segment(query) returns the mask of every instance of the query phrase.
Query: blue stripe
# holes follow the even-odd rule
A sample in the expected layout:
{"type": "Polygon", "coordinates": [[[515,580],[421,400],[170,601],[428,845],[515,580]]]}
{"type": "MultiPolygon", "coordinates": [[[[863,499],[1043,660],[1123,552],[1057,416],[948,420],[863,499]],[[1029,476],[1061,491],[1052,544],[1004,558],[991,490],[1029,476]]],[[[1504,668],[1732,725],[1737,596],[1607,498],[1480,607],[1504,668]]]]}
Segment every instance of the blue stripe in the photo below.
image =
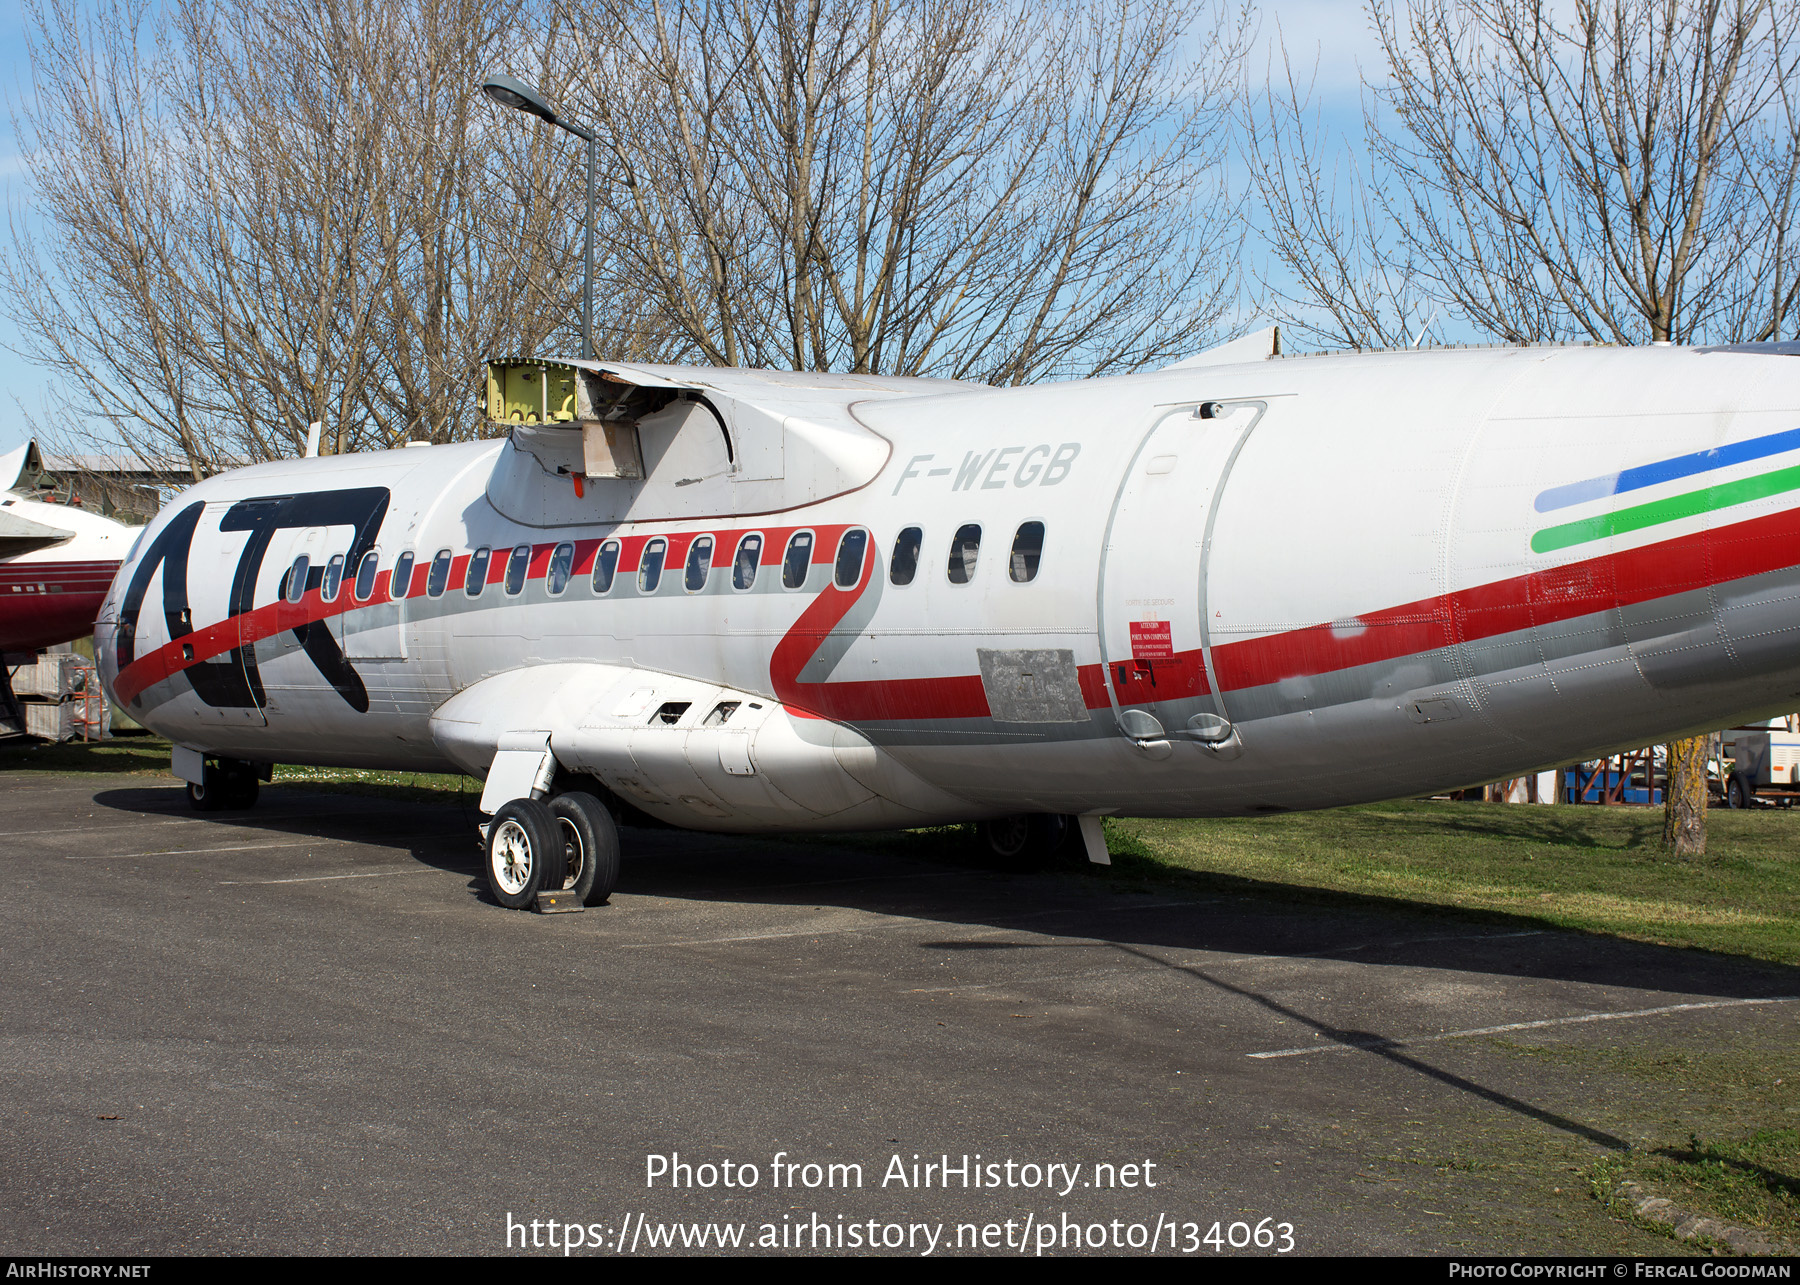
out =
{"type": "Polygon", "coordinates": [[[1708,450],[1681,456],[1546,490],[1535,499],[1537,512],[1547,512],[1611,495],[1619,494],[1769,456],[1800,449],[1800,427],[1708,450]]]}

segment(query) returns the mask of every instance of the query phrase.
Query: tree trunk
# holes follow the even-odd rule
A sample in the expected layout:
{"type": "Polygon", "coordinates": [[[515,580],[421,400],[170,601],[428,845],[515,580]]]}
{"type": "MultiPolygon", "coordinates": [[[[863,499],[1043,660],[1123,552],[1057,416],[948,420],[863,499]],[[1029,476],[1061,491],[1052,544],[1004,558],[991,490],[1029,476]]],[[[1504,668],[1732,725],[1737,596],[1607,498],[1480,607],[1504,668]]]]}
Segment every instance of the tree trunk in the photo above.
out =
{"type": "Polygon", "coordinates": [[[1705,811],[1707,800],[1706,769],[1707,736],[1697,736],[1670,743],[1667,747],[1667,781],[1665,791],[1665,820],[1663,842],[1666,849],[1681,858],[1699,857],[1705,854],[1705,811]]]}

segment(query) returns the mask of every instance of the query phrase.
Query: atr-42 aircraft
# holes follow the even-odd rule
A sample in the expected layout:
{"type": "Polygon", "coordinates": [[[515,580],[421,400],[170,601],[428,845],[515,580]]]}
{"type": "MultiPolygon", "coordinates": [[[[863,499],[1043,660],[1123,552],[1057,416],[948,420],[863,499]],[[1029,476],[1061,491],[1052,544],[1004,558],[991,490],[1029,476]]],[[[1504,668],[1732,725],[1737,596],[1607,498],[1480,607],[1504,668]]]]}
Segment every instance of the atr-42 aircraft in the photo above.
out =
{"type": "Polygon", "coordinates": [[[167,506],[120,569],[95,632],[109,692],[131,715],[169,738],[196,807],[246,805],[275,761],[484,775],[486,878],[500,903],[522,907],[547,890],[603,900],[617,874],[616,818],[629,809],[691,829],[735,833],[983,822],[997,852],[1024,856],[1079,828],[1091,858],[1105,860],[1100,815],[1200,816],[1307,809],[1439,791],[1792,709],[1800,700],[1800,357],[1790,349],[1526,348],[1272,357],[1267,334],[1156,373],[1007,389],[932,380],[568,361],[491,364],[483,409],[505,435],[461,444],[259,465],[207,479],[167,506]]]}

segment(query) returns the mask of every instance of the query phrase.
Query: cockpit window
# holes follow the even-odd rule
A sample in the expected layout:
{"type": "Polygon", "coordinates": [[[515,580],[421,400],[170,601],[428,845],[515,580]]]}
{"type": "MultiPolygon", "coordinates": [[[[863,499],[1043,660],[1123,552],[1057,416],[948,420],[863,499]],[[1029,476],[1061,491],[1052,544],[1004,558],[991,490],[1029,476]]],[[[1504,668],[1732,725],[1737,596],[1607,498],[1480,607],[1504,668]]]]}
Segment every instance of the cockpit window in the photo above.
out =
{"type": "Polygon", "coordinates": [[[546,586],[550,595],[560,595],[566,587],[572,575],[575,547],[571,542],[558,543],[553,551],[546,575],[546,586]]]}
{"type": "Polygon", "coordinates": [[[471,554],[467,567],[465,585],[467,595],[472,598],[480,596],[486,585],[491,555],[491,548],[484,546],[477,549],[471,554]]]}
{"type": "Polygon", "coordinates": [[[685,572],[685,587],[689,593],[704,590],[711,567],[714,544],[713,536],[698,536],[690,545],[685,572]]]}
{"type": "Polygon", "coordinates": [[[516,596],[523,592],[527,579],[532,552],[532,545],[522,544],[513,548],[509,556],[505,576],[505,590],[508,595],[516,596]]]}
{"type": "Polygon", "coordinates": [[[798,532],[790,539],[783,562],[783,584],[788,589],[798,589],[804,585],[810,565],[813,541],[813,535],[809,532],[798,532]]]}
{"type": "Polygon", "coordinates": [[[1027,583],[1035,579],[1039,568],[1042,552],[1045,527],[1041,521],[1029,521],[1019,525],[1012,547],[1009,565],[1009,576],[1016,583],[1027,583]]]}
{"type": "Polygon", "coordinates": [[[970,582],[976,570],[982,531],[980,524],[966,524],[958,529],[952,542],[948,563],[948,578],[952,584],[965,584],[970,582]]]}
{"type": "Polygon", "coordinates": [[[861,580],[868,540],[868,532],[860,527],[845,532],[840,540],[835,563],[835,583],[839,589],[854,588],[861,580]]]}
{"type": "Polygon", "coordinates": [[[659,586],[667,551],[667,541],[659,537],[648,542],[641,556],[638,575],[639,591],[645,594],[654,594],[659,586]]]}
{"type": "Polygon", "coordinates": [[[606,594],[612,587],[620,553],[620,543],[616,540],[608,540],[602,546],[596,559],[592,579],[592,586],[595,594],[606,594]]]}
{"type": "Polygon", "coordinates": [[[915,525],[902,530],[896,538],[890,561],[890,583],[896,586],[909,585],[915,577],[922,543],[922,529],[915,525]]]}
{"type": "Polygon", "coordinates": [[[738,590],[749,590],[754,584],[759,567],[763,538],[760,534],[753,533],[743,537],[738,546],[733,565],[733,587],[738,590]]]}

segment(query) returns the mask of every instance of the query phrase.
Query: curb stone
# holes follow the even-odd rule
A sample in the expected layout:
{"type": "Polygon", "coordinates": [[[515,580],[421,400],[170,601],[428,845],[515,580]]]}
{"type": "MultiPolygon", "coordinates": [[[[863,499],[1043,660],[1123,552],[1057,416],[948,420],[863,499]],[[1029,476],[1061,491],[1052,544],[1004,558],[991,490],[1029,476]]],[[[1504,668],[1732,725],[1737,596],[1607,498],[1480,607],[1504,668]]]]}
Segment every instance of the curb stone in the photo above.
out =
{"type": "Polygon", "coordinates": [[[1735,1253],[1756,1256],[1796,1254],[1795,1248],[1783,1242],[1773,1240],[1754,1230],[1692,1213],[1661,1197],[1653,1196],[1637,1183],[1624,1180],[1615,1187],[1614,1196],[1628,1203],[1637,1216],[1657,1226],[1669,1229],[1676,1238],[1691,1241],[1703,1238],[1725,1245],[1735,1253]]]}

